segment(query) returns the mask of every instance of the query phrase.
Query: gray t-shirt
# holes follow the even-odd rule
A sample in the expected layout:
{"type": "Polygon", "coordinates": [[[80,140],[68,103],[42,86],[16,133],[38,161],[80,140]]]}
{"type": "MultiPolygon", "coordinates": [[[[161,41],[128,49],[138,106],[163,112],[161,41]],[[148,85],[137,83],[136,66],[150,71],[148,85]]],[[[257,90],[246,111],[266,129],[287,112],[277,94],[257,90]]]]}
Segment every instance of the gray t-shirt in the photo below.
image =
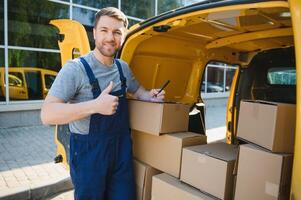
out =
{"type": "MultiPolygon", "coordinates": [[[[63,100],[70,103],[77,103],[87,101],[93,99],[93,95],[91,91],[91,86],[87,75],[85,69],[83,65],[78,58],[67,62],[58,74],[56,78],[49,91],[49,95],[54,96],[63,100]]],[[[82,57],[88,62],[95,76],[99,83],[102,92],[109,84],[111,80],[114,83],[113,90],[114,91],[121,89],[121,83],[118,69],[116,63],[109,67],[104,65],[97,60],[92,51],[82,57]]],[[[139,83],[138,82],[133,75],[132,72],[126,62],[119,60],[121,64],[124,75],[126,78],[127,88],[127,92],[135,93],[139,87],[139,83]]],[[[90,121],[90,117],[89,117],[74,121],[69,124],[70,131],[74,133],[83,134],[88,134],[89,130],[90,121]]]]}

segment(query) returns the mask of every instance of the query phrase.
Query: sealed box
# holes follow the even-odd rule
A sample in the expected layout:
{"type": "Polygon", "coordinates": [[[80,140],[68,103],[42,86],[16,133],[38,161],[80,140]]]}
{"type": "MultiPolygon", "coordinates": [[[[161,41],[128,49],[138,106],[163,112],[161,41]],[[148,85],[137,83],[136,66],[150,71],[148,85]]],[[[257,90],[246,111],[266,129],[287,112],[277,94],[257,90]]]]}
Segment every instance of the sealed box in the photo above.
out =
{"type": "Polygon", "coordinates": [[[176,103],[160,103],[148,102],[136,100],[130,100],[129,105],[130,127],[133,129],[147,133],[155,135],[160,135],[165,133],[180,132],[184,132],[188,130],[189,116],[189,105],[187,105],[176,103]]]}
{"type": "Polygon", "coordinates": [[[258,147],[254,145],[246,144],[248,145],[241,145],[240,148],[238,164],[237,180],[236,184],[235,197],[236,200],[242,200],[267,199],[284,200],[289,199],[290,191],[291,175],[292,163],[293,159],[292,154],[276,154],[269,151],[265,149],[258,147]]]}
{"type": "Polygon", "coordinates": [[[292,153],[294,148],[295,122],[296,121],[295,106],[294,104],[279,103],[275,102],[255,101],[241,101],[240,108],[238,126],[237,134],[239,138],[251,142],[268,149],[274,152],[292,153]]]}
{"type": "Polygon", "coordinates": [[[237,156],[238,150],[237,146],[224,143],[212,143],[210,144],[187,147],[183,149],[182,163],[181,174],[180,179],[185,182],[199,189],[204,192],[208,193],[220,199],[233,199],[233,195],[234,175],[233,176],[234,167],[237,156]]]}
{"type": "Polygon", "coordinates": [[[134,160],[134,170],[136,186],[136,199],[139,200],[151,200],[151,195],[152,181],[152,177],[157,174],[161,173],[163,173],[158,170],[150,166],[135,159],[134,160]]]}
{"type": "Polygon", "coordinates": [[[177,133],[169,134],[165,134],[161,136],[156,136],[141,132],[133,130],[132,132],[133,142],[133,153],[134,157],[143,162],[157,169],[167,173],[176,177],[180,177],[180,171],[182,155],[182,148],[188,146],[196,145],[201,144],[206,144],[206,136],[190,132],[177,133]]]}
{"type": "Polygon", "coordinates": [[[180,180],[176,178],[164,173],[165,174],[160,174],[153,177],[152,196],[152,200],[214,200],[215,198],[203,193],[196,189],[186,184],[181,182],[180,180]]]}

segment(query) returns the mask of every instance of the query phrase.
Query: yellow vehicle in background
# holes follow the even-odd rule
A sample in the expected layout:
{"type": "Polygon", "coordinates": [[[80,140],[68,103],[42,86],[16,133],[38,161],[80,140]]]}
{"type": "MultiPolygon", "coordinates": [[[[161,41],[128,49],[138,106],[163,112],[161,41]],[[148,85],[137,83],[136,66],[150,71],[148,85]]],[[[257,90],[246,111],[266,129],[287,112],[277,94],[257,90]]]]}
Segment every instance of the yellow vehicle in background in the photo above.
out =
{"type": "MultiPolygon", "coordinates": [[[[36,100],[45,98],[57,74],[57,72],[50,70],[41,68],[27,67],[9,67],[8,77],[9,89],[9,98],[12,100],[36,100]]],[[[0,97],[3,101],[5,99],[6,95],[5,96],[6,91],[5,76],[4,77],[5,71],[4,67],[0,67],[0,97]]]]}
{"type": "MultiPolygon", "coordinates": [[[[226,124],[227,129],[226,138],[228,143],[237,144],[241,142],[237,137],[237,126],[239,111],[239,104],[241,99],[262,100],[295,103],[297,107],[296,112],[296,123],[294,160],[291,185],[291,200],[301,200],[301,90],[301,0],[280,0],[276,1],[266,0],[234,0],[220,1],[206,1],[167,12],[137,24],[131,28],[122,49],[117,56],[126,61],[132,69],[139,82],[148,89],[157,88],[168,79],[172,82],[166,90],[166,100],[179,102],[192,105],[203,100],[199,97],[201,82],[207,64],[211,61],[218,61],[239,66],[233,79],[228,102],[226,124]]],[[[62,64],[74,57],[73,52],[79,52],[80,56],[88,52],[90,48],[86,32],[82,25],[77,22],[68,20],[54,20],[50,23],[58,27],[62,39],[59,43],[62,64]]],[[[56,134],[58,153],[57,161],[68,162],[68,139],[66,135],[67,127],[58,127],[56,134]]]]}

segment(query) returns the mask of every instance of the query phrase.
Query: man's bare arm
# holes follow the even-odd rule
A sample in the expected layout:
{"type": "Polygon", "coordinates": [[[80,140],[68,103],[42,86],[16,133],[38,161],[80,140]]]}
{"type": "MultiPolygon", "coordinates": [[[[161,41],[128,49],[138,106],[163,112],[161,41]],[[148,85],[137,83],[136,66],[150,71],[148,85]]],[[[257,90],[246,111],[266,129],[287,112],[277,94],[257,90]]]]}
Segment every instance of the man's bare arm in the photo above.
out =
{"type": "Polygon", "coordinates": [[[118,97],[113,96],[109,94],[113,87],[112,81],[109,86],[104,90],[102,92],[97,98],[89,101],[78,103],[73,104],[65,103],[63,100],[53,96],[47,95],[43,104],[41,112],[41,117],[43,124],[66,124],[73,121],[84,118],[91,115],[91,114],[98,113],[106,115],[111,115],[115,113],[118,105],[118,97]]]}

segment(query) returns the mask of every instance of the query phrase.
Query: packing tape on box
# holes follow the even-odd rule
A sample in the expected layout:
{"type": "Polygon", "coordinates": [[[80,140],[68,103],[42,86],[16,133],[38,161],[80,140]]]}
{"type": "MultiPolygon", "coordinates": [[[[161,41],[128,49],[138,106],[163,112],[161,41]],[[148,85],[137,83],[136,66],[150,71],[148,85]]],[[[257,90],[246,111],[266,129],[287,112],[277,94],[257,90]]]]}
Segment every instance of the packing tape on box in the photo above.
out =
{"type": "Polygon", "coordinates": [[[265,193],[269,195],[277,198],[279,193],[279,184],[277,184],[266,181],[265,184],[265,193]]]}

